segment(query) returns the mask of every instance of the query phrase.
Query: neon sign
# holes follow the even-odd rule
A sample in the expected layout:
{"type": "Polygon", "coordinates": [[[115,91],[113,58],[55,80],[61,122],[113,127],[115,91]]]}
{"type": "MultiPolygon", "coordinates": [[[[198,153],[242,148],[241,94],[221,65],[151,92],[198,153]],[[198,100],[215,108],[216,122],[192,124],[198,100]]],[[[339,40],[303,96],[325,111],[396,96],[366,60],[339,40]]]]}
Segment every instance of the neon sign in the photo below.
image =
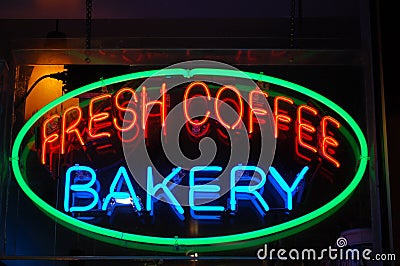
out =
{"type": "MultiPolygon", "coordinates": [[[[209,216],[203,217],[199,214],[194,215],[194,213],[208,212],[221,213],[227,210],[236,211],[238,207],[238,199],[243,200],[250,200],[256,207],[260,214],[264,216],[265,212],[269,211],[269,206],[259,191],[263,189],[267,179],[267,175],[260,167],[254,166],[236,166],[230,172],[230,181],[229,186],[230,195],[229,208],[221,206],[196,205],[196,199],[213,198],[219,198],[220,185],[195,184],[200,181],[210,179],[206,177],[201,177],[201,173],[210,172],[221,172],[223,167],[217,166],[196,166],[189,170],[189,198],[191,215],[197,218],[210,218],[209,216]],[[237,173],[243,171],[251,171],[258,174],[257,183],[250,185],[243,185],[239,184],[238,179],[248,178],[249,176],[238,176],[237,173]],[[200,177],[194,176],[200,174],[200,177]]],[[[69,168],[66,173],[66,181],[64,197],[64,208],[65,212],[70,212],[79,211],[81,212],[93,210],[100,202],[99,191],[93,188],[97,180],[95,170],[89,167],[76,165],[69,168]],[[82,206],[75,206],[76,202],[70,199],[72,190],[75,197],[83,197],[90,202],[82,206]],[[79,175],[73,178],[71,173],[76,172],[82,173],[82,171],[87,172],[85,176],[79,175]],[[83,183],[74,182],[75,184],[70,183],[72,179],[77,179],[83,183]]],[[[132,205],[136,210],[141,211],[142,207],[138,198],[127,171],[125,167],[120,166],[110,186],[109,191],[103,202],[101,209],[105,211],[109,205],[112,199],[117,200],[125,199],[129,202],[132,201],[132,205]],[[121,191],[122,182],[127,185],[127,191],[121,191]]],[[[152,173],[152,168],[148,166],[147,174],[146,210],[152,213],[153,209],[153,201],[158,190],[162,190],[173,208],[178,214],[182,215],[184,210],[179,202],[174,195],[173,190],[167,183],[182,170],[180,167],[175,168],[161,183],[155,185],[152,173]]],[[[296,176],[292,185],[288,185],[285,180],[274,167],[269,168],[270,173],[269,178],[273,186],[277,190],[284,201],[286,209],[292,210],[292,198],[297,190],[299,182],[303,179],[309,168],[306,165],[296,176]]],[[[216,218],[215,214],[212,218],[216,218]]]]}
{"type": "MultiPolygon", "coordinates": [[[[160,110],[159,114],[161,126],[165,135],[167,131],[166,118],[167,113],[166,100],[166,84],[162,83],[160,91],[162,101],[148,101],[146,87],[142,87],[142,97],[141,108],[122,107],[118,100],[123,93],[129,93],[131,100],[136,107],[139,105],[136,92],[131,88],[122,88],[113,95],[109,94],[104,94],[91,99],[88,108],[88,114],[84,115],[81,107],[75,106],[69,108],[60,116],[55,114],[44,121],[41,131],[43,136],[41,155],[42,163],[45,164],[48,145],[60,144],[61,154],[65,154],[66,146],[71,145],[73,141],[84,147],[87,142],[97,138],[110,138],[111,134],[104,125],[107,118],[112,117],[112,125],[116,131],[125,132],[133,128],[137,123],[141,123],[141,127],[146,133],[146,123],[151,115],[148,110],[150,105],[158,105],[160,110]],[[97,101],[108,101],[107,105],[118,111],[113,113],[105,111],[94,112],[93,107],[97,101]],[[128,112],[131,118],[125,127],[119,126],[118,112],[128,112]],[[62,127],[58,131],[47,134],[47,125],[56,120],[61,120],[62,127]],[[87,115],[88,124],[84,126],[83,119],[87,115]],[[69,115],[76,116],[67,123],[69,115]],[[141,110],[141,122],[137,121],[141,110]],[[86,135],[81,131],[87,131],[86,135]]],[[[289,116],[285,105],[294,105],[294,99],[284,96],[275,96],[273,103],[274,108],[273,113],[275,124],[275,138],[279,138],[279,132],[294,127],[296,134],[296,153],[303,158],[307,158],[300,149],[308,150],[314,153],[318,153],[326,160],[339,169],[341,163],[334,157],[335,149],[340,145],[332,129],[340,129],[340,123],[330,116],[321,116],[318,129],[309,121],[303,118],[307,114],[315,117],[319,114],[316,109],[305,104],[297,106],[295,119],[289,116]]],[[[186,121],[192,125],[198,127],[207,124],[212,110],[216,115],[219,123],[225,128],[234,130],[238,128],[240,122],[245,120],[244,115],[244,105],[241,94],[235,86],[223,86],[218,89],[213,103],[214,109],[206,111],[201,121],[194,121],[189,117],[190,107],[190,99],[197,97],[206,97],[206,101],[210,102],[210,90],[205,82],[191,82],[185,90],[183,107],[186,121]],[[227,89],[235,94],[235,100],[231,100],[238,106],[237,119],[230,124],[224,120],[220,105],[222,95],[227,89]],[[195,87],[200,87],[206,94],[190,96],[190,91],[195,87]]],[[[254,106],[254,96],[261,93],[262,97],[269,98],[268,93],[254,89],[249,92],[249,106],[247,122],[250,134],[254,132],[254,123],[258,123],[253,114],[268,115],[267,110],[254,106]]]]}
{"type": "MultiPolygon", "coordinates": [[[[115,244],[133,248],[155,249],[170,252],[184,252],[188,249],[201,250],[223,250],[239,248],[278,237],[319,220],[340,206],[354,191],[364,175],[368,156],[366,141],[359,127],[352,117],[336,104],[315,92],[296,84],[264,75],[217,69],[169,69],[160,71],[147,71],[125,75],[100,81],[75,90],[61,97],[37,112],[22,128],[15,140],[12,152],[12,167],[20,187],[41,210],[67,227],[92,237],[115,244]],[[228,210],[239,213],[247,209],[240,204],[245,203],[255,208],[257,214],[266,217],[273,204],[264,197],[264,190],[270,189],[276,193],[285,210],[294,210],[294,198],[311,170],[311,165],[316,157],[321,158],[324,165],[332,171],[345,171],[349,169],[347,161],[341,158],[341,148],[349,147],[355,162],[351,167],[352,176],[347,173],[345,187],[321,205],[290,220],[269,226],[241,232],[193,237],[157,236],[108,228],[91,223],[88,217],[80,219],[70,214],[77,212],[84,213],[96,209],[106,212],[113,206],[130,204],[138,214],[147,212],[155,218],[157,208],[155,201],[161,196],[168,199],[176,217],[188,214],[174,195],[174,189],[168,182],[178,177],[181,170],[178,166],[165,175],[165,182],[155,182],[151,166],[146,168],[147,189],[144,196],[132,183],[128,169],[120,165],[106,184],[101,182],[101,174],[89,165],[72,163],[65,172],[64,197],[62,209],[57,209],[38,194],[28,183],[25,169],[19,163],[21,149],[26,140],[27,134],[43,115],[62,102],[100,87],[151,76],[163,77],[176,75],[182,77],[207,75],[248,78],[277,85],[290,92],[283,95],[273,91],[257,92],[250,89],[248,96],[251,100],[249,106],[240,102],[242,95],[231,86],[222,86],[216,90],[216,97],[222,99],[227,92],[237,95],[225,101],[231,101],[238,115],[235,120],[229,121],[224,115],[224,109],[216,103],[211,101],[212,92],[208,85],[199,81],[189,84],[184,91],[184,97],[189,100],[184,108],[184,118],[191,129],[196,128],[194,136],[205,135],[204,130],[212,130],[210,115],[216,113],[218,124],[226,129],[239,130],[239,121],[244,121],[250,135],[255,133],[257,123],[262,123],[253,116],[270,116],[255,100],[259,96],[268,98],[273,104],[273,117],[276,125],[274,135],[279,140],[289,131],[295,132],[293,152],[297,160],[301,160],[301,166],[290,176],[275,165],[266,169],[250,165],[238,165],[228,170],[230,189],[225,202],[214,202],[220,190],[219,182],[204,186],[205,181],[221,170],[221,165],[195,166],[190,169],[186,179],[189,183],[189,215],[194,219],[215,220],[228,210]],[[202,118],[195,121],[190,115],[191,98],[198,98],[206,104],[202,118]],[[312,105],[297,99],[299,95],[309,97],[333,111],[329,115],[312,105]],[[199,94],[191,93],[196,86],[203,91],[199,94]],[[201,205],[203,199],[211,200],[213,204],[201,205]],[[247,175],[235,175],[243,171],[252,173],[251,178],[247,175]],[[291,92],[298,95],[292,97],[291,92]],[[250,179],[256,182],[249,183],[250,179]]],[[[129,132],[134,129],[133,138],[124,140],[133,142],[138,134],[148,134],[148,126],[142,121],[156,117],[163,134],[168,135],[167,108],[168,98],[163,84],[160,88],[159,100],[149,100],[146,87],[139,96],[133,88],[125,87],[118,90],[113,94],[104,94],[91,100],[86,109],[79,106],[72,106],[60,114],[49,115],[42,124],[40,150],[38,156],[44,165],[51,165],[52,151],[67,155],[74,147],[85,153],[90,141],[114,138],[113,132],[129,132]],[[133,100],[131,106],[124,104],[124,94],[130,95],[133,100]],[[152,106],[158,106],[157,114],[149,112],[152,106]],[[99,103],[107,103],[104,109],[95,108],[99,103]],[[54,130],[48,130],[51,124],[60,125],[54,130]],[[118,112],[109,111],[112,105],[118,112]],[[121,117],[119,112],[129,113],[121,117]]]]}

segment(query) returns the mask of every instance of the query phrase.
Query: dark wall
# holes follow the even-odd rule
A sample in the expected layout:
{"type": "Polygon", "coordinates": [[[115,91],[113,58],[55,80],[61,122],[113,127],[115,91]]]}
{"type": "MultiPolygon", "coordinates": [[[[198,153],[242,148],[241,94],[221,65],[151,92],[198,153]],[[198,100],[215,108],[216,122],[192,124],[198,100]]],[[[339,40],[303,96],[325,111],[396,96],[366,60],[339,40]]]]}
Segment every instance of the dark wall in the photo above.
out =
{"type": "MultiPolygon", "coordinates": [[[[10,133],[12,117],[12,107],[13,93],[11,85],[9,78],[11,74],[5,61],[0,60],[0,126],[1,130],[0,139],[0,208],[0,235],[1,239],[5,240],[5,226],[3,217],[7,216],[7,190],[5,189],[8,185],[10,177],[9,165],[9,161],[10,153],[9,155],[10,145],[10,133]]],[[[0,255],[5,247],[5,243],[1,242],[0,245],[0,255]]]]}
{"type": "MultiPolygon", "coordinates": [[[[93,19],[91,28],[92,48],[239,48],[243,49],[260,48],[276,48],[285,49],[291,46],[289,39],[291,28],[289,16],[288,18],[242,18],[232,19],[216,18],[206,19],[202,18],[144,19],[93,19]],[[116,42],[111,39],[121,40],[116,42]]],[[[64,33],[67,39],[71,39],[74,47],[69,48],[85,48],[86,24],[84,19],[69,20],[31,19],[2,19],[0,23],[0,35],[3,39],[0,43],[0,58],[4,58],[11,49],[22,48],[43,48],[48,33],[56,31],[58,22],[58,31],[64,33]],[[80,41],[76,39],[84,39],[80,41]]],[[[294,27],[294,39],[293,44],[294,48],[318,49],[359,49],[359,39],[360,26],[358,17],[330,17],[302,18],[296,17],[294,27]]]]}
{"type": "Polygon", "coordinates": [[[398,33],[398,29],[394,28],[396,24],[396,18],[393,14],[392,7],[387,1],[379,1],[379,28],[381,36],[381,50],[382,62],[381,66],[382,72],[382,83],[384,87],[387,122],[387,137],[388,149],[389,171],[391,193],[392,217],[394,246],[394,250],[398,252],[400,249],[400,213],[397,211],[400,207],[400,193],[398,193],[400,186],[400,167],[398,166],[400,155],[400,109],[398,93],[398,86],[395,79],[396,72],[397,56],[395,56],[394,34],[398,33]]]}
{"type": "MultiPolygon", "coordinates": [[[[291,0],[283,0],[279,1],[273,0],[250,0],[246,1],[238,0],[223,0],[215,1],[211,0],[195,1],[188,2],[183,0],[168,1],[160,0],[145,1],[107,0],[97,0],[93,2],[93,17],[97,19],[115,19],[126,18],[130,19],[145,18],[213,18],[221,17],[225,18],[288,17],[290,13],[291,0]]],[[[62,1],[46,0],[16,0],[12,1],[0,0],[0,18],[35,19],[51,19],[55,18],[66,19],[79,19],[85,17],[85,1],[77,0],[62,1]]],[[[358,14],[359,0],[327,0],[323,1],[315,0],[305,0],[301,1],[295,1],[296,6],[302,10],[302,14],[306,17],[355,16],[358,14]]]]}

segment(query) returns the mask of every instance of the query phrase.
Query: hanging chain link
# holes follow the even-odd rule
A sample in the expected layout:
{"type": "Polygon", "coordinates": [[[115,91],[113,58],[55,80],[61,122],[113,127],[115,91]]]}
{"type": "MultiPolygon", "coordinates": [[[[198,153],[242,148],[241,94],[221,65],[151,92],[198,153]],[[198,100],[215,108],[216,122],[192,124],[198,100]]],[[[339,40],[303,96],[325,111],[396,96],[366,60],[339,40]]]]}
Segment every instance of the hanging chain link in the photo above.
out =
{"type": "Polygon", "coordinates": [[[91,47],[91,27],[92,9],[92,0],[86,0],[86,49],[90,49],[91,47]]]}
{"type": "Polygon", "coordinates": [[[290,20],[290,24],[289,39],[289,46],[290,48],[294,48],[295,30],[295,14],[296,4],[295,0],[291,0],[290,20]]]}

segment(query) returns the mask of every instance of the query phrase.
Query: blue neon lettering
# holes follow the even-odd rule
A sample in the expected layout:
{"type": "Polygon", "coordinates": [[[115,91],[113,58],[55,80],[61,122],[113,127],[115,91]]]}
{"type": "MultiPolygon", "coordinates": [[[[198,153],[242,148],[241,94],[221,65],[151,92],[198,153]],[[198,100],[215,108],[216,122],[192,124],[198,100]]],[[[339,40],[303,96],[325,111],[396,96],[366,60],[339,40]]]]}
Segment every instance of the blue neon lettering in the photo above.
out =
{"type": "Polygon", "coordinates": [[[220,198],[219,190],[220,192],[220,185],[211,185],[205,184],[197,185],[196,182],[212,181],[210,180],[210,177],[195,176],[195,172],[218,172],[222,171],[222,167],[216,166],[196,166],[191,169],[189,173],[189,203],[191,210],[191,217],[198,219],[216,219],[220,216],[212,215],[200,215],[195,212],[221,212],[226,209],[222,206],[196,205],[195,199],[199,199],[214,200],[220,198]]]}
{"type": "MultiPolygon", "coordinates": [[[[76,165],[71,167],[67,171],[66,176],[66,180],[64,198],[64,210],[67,212],[78,212],[78,211],[82,212],[87,211],[93,209],[97,205],[99,201],[99,197],[97,191],[92,188],[96,181],[96,173],[91,167],[83,166],[76,165]],[[75,184],[75,180],[71,183],[71,173],[75,171],[87,171],[90,175],[90,179],[87,183],[79,184],[75,184]],[[88,205],[84,206],[74,206],[74,199],[77,194],[84,195],[88,198],[92,198],[92,202],[88,205]],[[70,191],[72,191],[72,199],[73,203],[70,208],[70,191]]],[[[88,181],[86,180],[80,180],[83,181],[88,181]]]]}
{"type": "Polygon", "coordinates": [[[271,166],[270,168],[270,172],[269,179],[274,186],[277,190],[280,195],[285,202],[285,206],[288,210],[292,210],[292,205],[293,197],[296,193],[297,191],[296,189],[300,182],[304,177],[309,168],[308,166],[305,166],[296,177],[291,187],[289,187],[285,180],[282,177],[275,168],[271,166]]]}
{"type": "Polygon", "coordinates": [[[146,206],[146,210],[151,212],[153,207],[153,197],[156,198],[155,193],[161,188],[164,192],[166,197],[171,201],[170,203],[174,206],[176,210],[179,214],[183,214],[184,212],[183,208],[172,193],[170,189],[167,185],[169,181],[181,171],[180,167],[175,168],[168,176],[163,179],[162,183],[158,184],[154,186],[154,180],[152,170],[153,169],[149,166],[147,169],[147,193],[146,206]]]}
{"type": "Polygon", "coordinates": [[[236,211],[237,207],[237,199],[250,199],[254,204],[259,212],[263,215],[266,214],[262,210],[258,205],[259,203],[265,211],[269,211],[269,206],[261,195],[259,190],[262,189],[266,181],[266,175],[264,171],[260,168],[256,166],[243,166],[239,165],[232,168],[230,176],[230,206],[232,211],[236,211]],[[254,185],[250,185],[242,186],[237,184],[241,177],[236,178],[236,173],[243,171],[253,171],[259,174],[261,179],[258,184],[254,185]],[[241,194],[245,194],[246,196],[243,195],[238,197],[241,194]]]}
{"type": "Polygon", "coordinates": [[[118,171],[113,180],[109,190],[110,192],[106,197],[104,201],[102,206],[102,210],[106,210],[109,203],[112,198],[117,199],[121,199],[132,198],[134,204],[137,210],[140,211],[142,210],[140,203],[136,195],[136,194],[125,167],[121,166],[118,171]],[[126,184],[129,192],[121,192],[121,188],[123,184],[124,180],[126,184]]]}
{"type": "MultiPolygon", "coordinates": [[[[189,184],[188,197],[191,216],[195,219],[221,219],[221,213],[228,209],[234,212],[238,210],[238,202],[246,200],[251,202],[259,214],[266,215],[270,208],[263,196],[267,177],[265,172],[260,167],[239,165],[232,168],[230,175],[230,191],[227,208],[214,203],[221,197],[220,191],[222,187],[218,184],[206,184],[212,181],[220,182],[219,175],[212,177],[212,172],[218,173],[224,170],[219,166],[196,166],[189,170],[189,184]]],[[[120,166],[109,188],[109,192],[101,204],[99,197],[100,184],[93,169],[87,166],[76,165],[69,168],[66,173],[64,193],[64,212],[85,212],[96,208],[106,211],[112,199],[129,199],[139,213],[144,208],[136,193],[126,168],[120,166]],[[125,183],[127,188],[122,188],[125,183]]],[[[146,209],[153,216],[153,203],[161,198],[166,199],[179,219],[184,220],[184,210],[172,192],[177,183],[170,181],[180,173],[181,167],[174,168],[168,176],[159,184],[155,184],[152,169],[149,165],[147,173],[146,209]]],[[[275,168],[271,166],[269,170],[268,179],[283,200],[286,210],[293,210],[293,198],[298,191],[299,184],[304,178],[310,167],[306,166],[296,175],[291,187],[275,168]]]]}

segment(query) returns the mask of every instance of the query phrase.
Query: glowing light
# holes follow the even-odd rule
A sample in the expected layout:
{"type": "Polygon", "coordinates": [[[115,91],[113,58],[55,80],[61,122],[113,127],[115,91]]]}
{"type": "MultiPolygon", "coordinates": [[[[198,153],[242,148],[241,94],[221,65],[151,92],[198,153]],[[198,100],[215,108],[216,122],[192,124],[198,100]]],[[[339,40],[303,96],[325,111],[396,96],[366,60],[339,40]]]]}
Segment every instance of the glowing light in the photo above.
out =
{"type": "Polygon", "coordinates": [[[192,216],[198,219],[213,219],[218,218],[218,216],[204,215],[197,215],[196,212],[222,212],[225,208],[222,206],[216,206],[204,205],[200,206],[196,205],[195,198],[199,198],[211,200],[217,199],[221,196],[218,192],[220,191],[220,185],[208,185],[204,184],[200,185],[196,185],[196,181],[200,182],[203,181],[209,181],[210,177],[195,176],[195,172],[218,172],[222,171],[222,167],[218,166],[196,166],[191,169],[189,175],[189,187],[190,185],[189,194],[189,204],[191,208],[191,212],[192,216]]]}
{"type": "Polygon", "coordinates": [[[242,119],[243,115],[243,101],[240,93],[236,87],[232,86],[224,86],[218,90],[214,104],[215,112],[218,119],[221,124],[227,128],[230,129],[230,128],[235,129],[239,124],[242,119]],[[220,114],[219,107],[220,98],[223,91],[228,90],[228,89],[234,92],[236,95],[238,99],[240,110],[239,108],[238,119],[231,125],[233,126],[228,125],[222,118],[220,114]]]}
{"type": "Polygon", "coordinates": [[[65,110],[65,111],[62,117],[62,124],[61,145],[61,154],[65,154],[65,139],[67,134],[70,134],[75,133],[76,136],[81,145],[84,146],[85,144],[81,136],[81,134],[77,128],[78,124],[81,122],[82,116],[82,111],[80,107],[78,106],[73,106],[65,110]],[[67,120],[68,114],[73,112],[77,111],[78,115],[74,122],[71,123],[67,129],[67,120]]]}
{"type": "MultiPolygon", "coordinates": [[[[62,81],[50,78],[43,78],[35,87],[30,93],[25,102],[25,120],[29,119],[36,111],[42,108],[47,104],[56,99],[62,95],[62,81]]],[[[64,71],[64,65],[35,65],[32,69],[27,86],[29,88],[33,85],[35,81],[44,76],[50,74],[64,71]]],[[[59,106],[55,108],[54,113],[59,113],[61,109],[66,108],[68,104],[64,104],[62,108],[59,106]]]]}
{"type": "Polygon", "coordinates": [[[133,128],[137,120],[137,115],[133,108],[124,107],[118,102],[119,96],[124,93],[130,93],[132,96],[135,103],[139,102],[138,101],[135,91],[132,89],[127,87],[121,89],[115,94],[114,99],[114,105],[119,112],[124,113],[129,113],[132,115],[132,119],[129,124],[128,126],[124,127],[118,125],[117,118],[114,117],[113,121],[114,127],[118,130],[123,132],[128,131],[133,128]]]}
{"type": "Polygon", "coordinates": [[[131,138],[127,138],[127,132],[123,137],[121,131],[118,131],[118,137],[122,142],[127,143],[134,141],[139,135],[140,130],[139,125],[135,124],[134,125],[135,130],[133,136],[131,138]]]}
{"type": "MultiPolygon", "coordinates": [[[[132,198],[126,197],[125,198],[126,195],[123,196],[125,197],[118,198],[119,197],[115,198],[115,202],[119,204],[126,205],[132,204],[132,198]]],[[[118,193],[120,192],[115,192],[118,193]]],[[[122,193],[124,193],[123,191],[122,193]]]]}
{"type": "Polygon", "coordinates": [[[112,97],[111,96],[110,94],[102,94],[104,95],[97,96],[90,100],[89,107],[89,118],[88,133],[91,138],[93,138],[110,137],[111,135],[109,132],[93,133],[94,127],[93,128],[94,122],[98,122],[106,120],[109,116],[110,116],[108,112],[102,112],[94,114],[93,111],[94,103],[97,101],[101,101],[112,97]]]}
{"type": "Polygon", "coordinates": [[[279,121],[285,123],[290,123],[292,119],[291,118],[291,117],[285,114],[278,112],[280,111],[279,107],[279,103],[280,101],[288,103],[292,105],[294,104],[294,101],[290,98],[283,96],[276,96],[274,100],[274,107],[275,127],[275,138],[278,138],[279,130],[279,121]]]}
{"type": "Polygon", "coordinates": [[[194,126],[201,126],[205,123],[206,123],[209,117],[210,113],[209,109],[202,120],[198,122],[193,121],[190,116],[188,111],[189,107],[188,98],[189,100],[189,94],[192,88],[196,86],[199,86],[203,88],[206,93],[207,99],[209,101],[211,100],[210,93],[208,86],[203,82],[193,82],[186,88],[185,92],[184,97],[183,107],[186,120],[187,121],[194,126]]]}
{"type": "Polygon", "coordinates": [[[270,172],[269,179],[271,182],[275,187],[281,196],[285,203],[285,207],[289,210],[292,210],[292,199],[295,193],[296,193],[296,189],[300,182],[304,177],[309,168],[308,166],[305,166],[296,177],[290,188],[283,178],[274,167],[270,166],[270,172]]]}
{"type": "Polygon", "coordinates": [[[339,142],[334,138],[330,136],[327,135],[327,131],[326,129],[329,123],[336,127],[336,128],[340,128],[340,123],[336,120],[333,118],[329,116],[325,116],[321,119],[322,135],[322,145],[321,143],[322,149],[322,156],[332,163],[338,168],[340,167],[340,163],[334,158],[328,154],[327,150],[328,146],[335,147],[335,148],[339,146],[339,142]]]}
{"type": "Polygon", "coordinates": [[[141,211],[141,206],[129,177],[125,167],[121,166],[118,171],[113,180],[110,187],[109,193],[106,197],[104,201],[102,206],[102,210],[106,210],[109,203],[112,198],[121,199],[132,198],[135,206],[138,211],[141,211]],[[121,192],[121,188],[124,181],[125,182],[128,188],[128,192],[121,192]]]}
{"type": "Polygon", "coordinates": [[[92,188],[96,181],[96,174],[92,168],[85,166],[76,165],[69,168],[66,173],[65,187],[64,200],[64,211],[69,212],[87,211],[92,209],[98,204],[99,198],[98,194],[96,190],[92,188]],[[92,198],[92,202],[88,205],[84,206],[69,206],[70,202],[70,191],[80,192],[81,194],[86,193],[92,198]],[[90,178],[89,182],[82,184],[74,184],[70,185],[71,183],[71,173],[77,171],[85,171],[90,173],[90,178]]]}
{"type": "Polygon", "coordinates": [[[298,140],[296,137],[295,142],[295,152],[298,157],[303,159],[309,162],[311,161],[311,158],[302,154],[299,150],[299,147],[298,140]]]}
{"type": "MultiPolygon", "coordinates": [[[[268,115],[267,110],[257,107],[254,106],[254,96],[258,94],[259,94],[263,97],[268,98],[269,95],[265,92],[262,91],[258,89],[256,90],[252,90],[249,94],[249,104],[250,108],[249,117],[249,133],[253,133],[253,123],[254,115],[264,116],[268,115]]],[[[259,121],[257,120],[256,120],[257,122],[259,121]]]]}
{"type": "Polygon", "coordinates": [[[303,131],[305,131],[311,133],[315,133],[316,131],[315,127],[310,123],[305,122],[302,115],[303,111],[303,110],[307,111],[313,115],[315,116],[319,113],[315,109],[309,106],[305,105],[300,105],[297,109],[297,140],[299,145],[315,153],[317,152],[317,149],[309,144],[305,143],[303,140],[303,131]]]}
{"type": "Polygon", "coordinates": [[[166,116],[166,83],[163,83],[161,87],[161,96],[162,100],[161,101],[157,100],[147,102],[147,90],[145,86],[142,87],[142,129],[146,131],[146,126],[147,118],[148,116],[147,111],[150,106],[159,105],[160,105],[161,121],[161,122],[163,129],[164,134],[166,134],[165,122],[166,116]]]}
{"type": "Polygon", "coordinates": [[[59,138],[59,134],[55,133],[53,133],[47,136],[47,125],[52,121],[55,119],[59,119],[61,117],[57,114],[54,114],[49,118],[44,121],[42,128],[42,144],[41,155],[42,153],[41,160],[42,164],[45,164],[46,162],[46,143],[52,143],[58,139],[59,138]]]}
{"type": "Polygon", "coordinates": [[[168,176],[163,179],[162,183],[160,183],[154,186],[154,180],[153,176],[152,169],[151,167],[148,167],[147,174],[147,194],[146,207],[147,211],[152,211],[153,204],[153,200],[152,197],[156,197],[155,195],[158,190],[163,190],[168,199],[171,206],[174,206],[178,213],[183,214],[184,212],[183,208],[172,193],[169,187],[167,185],[169,181],[181,171],[180,167],[175,168],[168,176]]]}
{"type": "MultiPolygon", "coordinates": [[[[250,194],[255,197],[264,209],[266,211],[270,210],[268,205],[258,190],[262,188],[266,181],[266,175],[264,171],[260,168],[256,166],[243,166],[239,165],[232,168],[230,176],[230,201],[231,211],[235,211],[237,207],[236,198],[236,193],[241,193],[250,194]],[[253,171],[259,174],[262,180],[256,185],[252,185],[238,186],[236,180],[237,182],[236,173],[241,171],[253,171]]],[[[261,212],[263,216],[265,212],[261,212]]],[[[257,210],[261,210],[258,207],[257,210]]]]}
{"type": "Polygon", "coordinates": [[[69,228],[97,239],[126,247],[139,248],[169,252],[180,252],[187,247],[194,247],[198,250],[206,250],[210,251],[225,250],[240,248],[244,246],[244,240],[248,243],[259,243],[260,237],[263,243],[268,239],[275,239],[278,234],[309,224],[313,224],[326,216],[333,210],[337,209],[353,192],[360,182],[365,172],[368,160],[368,147],[363,133],[358,125],[350,115],[339,106],[330,100],[311,90],[291,82],[257,73],[244,72],[233,70],[202,68],[189,70],[183,69],[170,69],[146,71],[128,74],[98,81],[74,90],[58,98],[35,113],[25,124],[17,135],[14,142],[11,155],[11,164],[16,179],[23,192],[44,212],[69,228]],[[176,76],[183,77],[193,77],[197,75],[202,76],[206,75],[227,77],[248,78],[281,86],[316,100],[337,113],[350,127],[354,133],[356,139],[348,138],[352,145],[359,161],[354,172],[354,176],[346,187],[336,196],[322,206],[295,219],[273,226],[239,234],[210,237],[179,238],[179,244],[182,249],[171,249],[177,238],[149,236],[118,231],[104,228],[78,220],[54,208],[37,195],[27,183],[28,178],[22,173],[19,160],[21,157],[19,153],[25,136],[42,116],[59,104],[78,95],[104,86],[136,79],[151,77],[176,76]]]}

